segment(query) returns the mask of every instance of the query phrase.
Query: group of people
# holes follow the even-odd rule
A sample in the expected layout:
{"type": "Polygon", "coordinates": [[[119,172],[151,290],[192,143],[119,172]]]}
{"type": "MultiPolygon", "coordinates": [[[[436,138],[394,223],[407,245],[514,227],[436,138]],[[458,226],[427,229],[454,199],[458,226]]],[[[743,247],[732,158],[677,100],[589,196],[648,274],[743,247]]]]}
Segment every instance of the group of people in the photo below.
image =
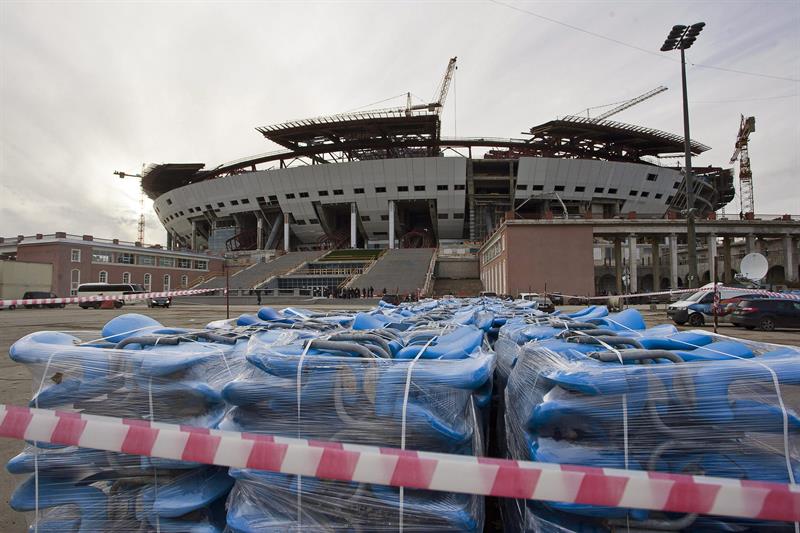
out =
{"type": "MultiPolygon", "coordinates": [[[[315,293],[321,291],[320,295],[326,298],[339,298],[348,299],[373,298],[375,294],[374,288],[371,286],[367,288],[338,288],[340,287],[332,288],[327,287],[320,289],[315,289],[315,293]]],[[[386,289],[384,289],[382,294],[386,295],[386,289]]]]}

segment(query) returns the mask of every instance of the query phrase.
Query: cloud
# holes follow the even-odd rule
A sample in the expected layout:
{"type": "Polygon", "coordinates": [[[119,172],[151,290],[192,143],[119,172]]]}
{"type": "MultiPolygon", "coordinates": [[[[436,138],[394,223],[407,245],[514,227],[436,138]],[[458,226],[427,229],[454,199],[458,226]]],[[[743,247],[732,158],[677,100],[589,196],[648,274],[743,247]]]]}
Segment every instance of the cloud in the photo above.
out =
{"type": "MultiPolygon", "coordinates": [[[[0,235],[63,231],[134,240],[138,215],[137,183],[113,177],[113,170],[135,172],[148,162],[203,162],[210,165],[274,149],[252,128],[291,119],[343,111],[408,91],[427,99],[433,95],[449,57],[459,55],[459,68],[443,117],[445,135],[470,135],[517,137],[533,125],[592,106],[629,98],[665,83],[671,90],[614,118],[676,133],[682,132],[678,55],[652,55],[574,31],[490,2],[264,3],[5,3],[0,4],[0,235]]],[[[674,2],[535,2],[516,5],[657,52],[671,24],[704,20],[708,25],[689,54],[690,61],[800,78],[800,5],[795,2],[674,2]]],[[[799,212],[795,184],[798,167],[800,97],[742,102],[719,101],[797,93],[799,84],[706,69],[689,68],[689,95],[692,102],[692,136],[715,149],[697,159],[699,164],[728,165],[741,113],[757,116],[757,130],[750,143],[758,212],[799,212]]],[[[148,241],[164,241],[165,235],[147,201],[148,241]]]]}

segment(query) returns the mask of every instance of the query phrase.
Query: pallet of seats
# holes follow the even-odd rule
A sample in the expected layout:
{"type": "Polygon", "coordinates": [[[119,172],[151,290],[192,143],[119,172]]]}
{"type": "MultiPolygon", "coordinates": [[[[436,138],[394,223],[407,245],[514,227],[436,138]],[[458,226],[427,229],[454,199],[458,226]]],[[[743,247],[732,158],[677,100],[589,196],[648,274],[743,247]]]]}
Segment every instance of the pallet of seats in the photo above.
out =
{"type": "MultiPolygon", "coordinates": [[[[630,310],[573,324],[551,335],[543,330],[541,338],[519,345],[507,382],[505,396],[506,443],[509,456],[515,459],[680,474],[708,475],[742,480],[795,483],[800,473],[800,348],[737,340],[704,331],[676,331],[672,325],[647,328],[636,311],[630,310]]],[[[654,531],[793,531],[792,525],[703,515],[668,513],[577,504],[508,500],[503,508],[506,531],[654,531]]]]}

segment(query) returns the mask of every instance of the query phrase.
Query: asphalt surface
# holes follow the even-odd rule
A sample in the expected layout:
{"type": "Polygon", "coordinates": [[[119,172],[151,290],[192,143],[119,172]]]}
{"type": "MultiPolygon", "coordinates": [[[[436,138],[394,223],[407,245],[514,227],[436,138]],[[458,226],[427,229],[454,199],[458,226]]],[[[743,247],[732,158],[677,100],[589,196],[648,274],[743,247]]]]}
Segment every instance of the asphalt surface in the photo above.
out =
{"type": "MultiPolygon", "coordinates": [[[[119,310],[82,310],[76,306],[69,306],[64,309],[34,309],[0,310],[0,354],[7,354],[9,347],[18,339],[34,331],[48,330],[81,332],[81,336],[99,330],[103,324],[115,316],[129,312],[137,312],[149,315],[165,325],[184,327],[201,327],[210,321],[225,317],[225,305],[184,304],[179,303],[168,309],[148,309],[142,304],[125,307],[119,310]]],[[[0,356],[0,403],[25,405],[31,396],[32,388],[30,376],[26,368],[13,362],[6,356],[0,356]]],[[[0,492],[3,502],[0,512],[0,532],[21,532],[26,530],[27,524],[25,515],[12,511],[7,504],[15,485],[22,480],[3,471],[0,475],[0,492]]],[[[800,345],[800,330],[789,330],[769,332],[751,331],[724,324],[719,327],[719,333],[736,337],[780,344],[800,345]]],[[[323,310],[348,309],[364,309],[372,302],[353,300],[318,300],[314,301],[295,301],[294,306],[323,310]]],[[[0,462],[4,464],[23,449],[21,442],[2,439],[0,443],[0,462]]],[[[639,306],[649,326],[668,321],[664,306],[653,312],[645,306],[639,306]]],[[[254,301],[248,305],[231,305],[231,317],[247,312],[252,313],[258,309],[254,301]]],[[[270,301],[264,300],[264,305],[269,305],[270,301]]],[[[563,307],[568,311],[574,307],[563,307]]]]}

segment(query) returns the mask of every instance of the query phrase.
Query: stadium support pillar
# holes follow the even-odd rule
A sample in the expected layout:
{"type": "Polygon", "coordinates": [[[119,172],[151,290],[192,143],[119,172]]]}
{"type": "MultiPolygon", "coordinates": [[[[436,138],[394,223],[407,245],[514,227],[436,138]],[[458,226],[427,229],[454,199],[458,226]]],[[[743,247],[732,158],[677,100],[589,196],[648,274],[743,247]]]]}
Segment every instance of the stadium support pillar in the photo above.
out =
{"type": "Polygon", "coordinates": [[[629,292],[634,293],[638,292],[638,275],[637,238],[635,234],[631,234],[628,238],[629,264],[629,292]]]}
{"type": "Polygon", "coordinates": [[[745,248],[746,254],[752,253],[756,251],[755,234],[750,233],[745,236],[745,248]]]}
{"type": "Polygon", "coordinates": [[[357,207],[355,202],[350,204],[350,247],[353,249],[357,248],[357,207]]]}
{"type": "Polygon", "coordinates": [[[190,246],[192,251],[197,251],[197,233],[196,220],[192,220],[191,225],[191,231],[190,246]]]}
{"type": "Polygon", "coordinates": [[[796,242],[789,233],[783,236],[784,262],[785,282],[792,282],[797,281],[798,278],[796,252],[796,242]]]}
{"type": "Polygon", "coordinates": [[[731,274],[732,270],[731,237],[723,237],[723,266],[724,270],[722,278],[725,284],[730,284],[733,280],[731,274]]]}
{"type": "Polygon", "coordinates": [[[678,243],[677,234],[673,233],[669,235],[670,261],[670,289],[677,289],[679,276],[678,271],[678,243]]]}
{"type": "Polygon", "coordinates": [[[622,294],[623,290],[623,286],[622,277],[623,273],[622,256],[622,240],[619,238],[614,238],[614,259],[616,283],[616,290],[617,294],[622,294]]]}
{"type": "Polygon", "coordinates": [[[173,237],[171,232],[167,231],[166,240],[166,246],[168,250],[172,250],[173,248],[173,237]]]}
{"type": "Polygon", "coordinates": [[[717,281],[715,277],[719,278],[719,274],[717,271],[717,263],[716,259],[717,255],[717,235],[712,233],[708,235],[707,251],[708,255],[708,260],[707,262],[709,270],[710,281],[713,282],[717,281]]]}
{"type": "Polygon", "coordinates": [[[395,205],[394,200],[389,200],[389,211],[388,215],[389,219],[389,227],[388,231],[389,245],[389,249],[395,249],[395,205]]]}
{"type": "Polygon", "coordinates": [[[284,251],[288,253],[290,250],[290,223],[289,216],[285,214],[284,218],[284,222],[283,226],[284,234],[283,241],[284,251]]]}
{"type": "Polygon", "coordinates": [[[264,221],[261,215],[257,215],[257,227],[256,246],[259,251],[263,249],[263,235],[264,237],[263,224],[264,221]]]}
{"type": "Polygon", "coordinates": [[[652,291],[659,291],[661,287],[660,257],[660,245],[661,237],[654,237],[651,242],[652,277],[653,281],[652,291]]]}

